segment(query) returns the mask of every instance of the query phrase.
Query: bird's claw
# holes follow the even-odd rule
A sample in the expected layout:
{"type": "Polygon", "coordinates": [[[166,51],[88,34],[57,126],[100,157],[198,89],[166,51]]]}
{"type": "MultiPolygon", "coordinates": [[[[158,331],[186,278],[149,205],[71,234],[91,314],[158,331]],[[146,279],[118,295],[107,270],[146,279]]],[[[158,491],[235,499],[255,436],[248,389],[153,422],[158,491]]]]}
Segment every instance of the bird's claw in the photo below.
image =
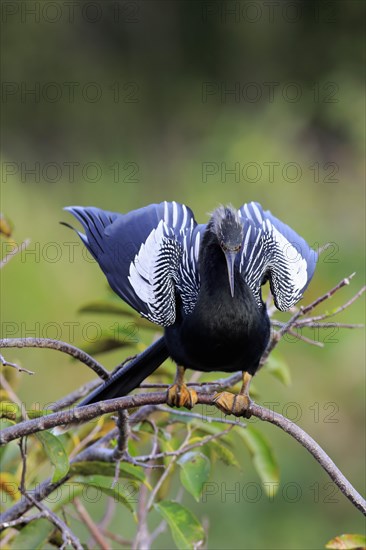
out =
{"type": "Polygon", "coordinates": [[[233,393],[224,391],[216,394],[213,399],[213,402],[217,408],[227,415],[232,414],[238,417],[242,416],[249,419],[252,414],[250,409],[252,401],[248,395],[244,394],[233,394],[233,393]]]}
{"type": "Polygon", "coordinates": [[[196,391],[190,388],[188,388],[186,384],[174,384],[168,388],[167,395],[167,404],[172,407],[185,407],[191,410],[196,403],[198,399],[196,391]]]}

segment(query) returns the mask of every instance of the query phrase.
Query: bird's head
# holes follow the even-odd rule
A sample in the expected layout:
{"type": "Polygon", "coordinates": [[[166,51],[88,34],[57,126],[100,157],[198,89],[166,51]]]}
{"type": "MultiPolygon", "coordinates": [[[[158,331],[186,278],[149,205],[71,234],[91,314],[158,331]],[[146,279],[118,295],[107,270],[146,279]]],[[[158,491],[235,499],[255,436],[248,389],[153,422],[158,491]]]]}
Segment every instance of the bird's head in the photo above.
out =
{"type": "Polygon", "coordinates": [[[225,256],[227,265],[229,280],[231,294],[234,298],[234,265],[235,259],[242,246],[243,236],[243,225],[237,210],[230,205],[226,206],[221,206],[214,211],[211,218],[211,230],[216,236],[219,244],[225,256]]]}

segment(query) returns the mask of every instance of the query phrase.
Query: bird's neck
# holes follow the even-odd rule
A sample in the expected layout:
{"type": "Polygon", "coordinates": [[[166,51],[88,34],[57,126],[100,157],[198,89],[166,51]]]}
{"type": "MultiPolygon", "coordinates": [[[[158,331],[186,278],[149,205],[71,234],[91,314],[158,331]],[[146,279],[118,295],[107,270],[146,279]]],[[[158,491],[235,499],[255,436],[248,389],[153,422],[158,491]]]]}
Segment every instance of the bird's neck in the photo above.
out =
{"type": "Polygon", "coordinates": [[[220,307],[236,316],[240,310],[240,315],[248,315],[249,317],[261,315],[252,293],[239,271],[238,265],[234,265],[234,296],[231,295],[227,265],[225,257],[215,234],[208,227],[202,239],[200,251],[200,292],[198,301],[200,305],[204,304],[207,309],[220,307]]]}
{"type": "MultiPolygon", "coordinates": [[[[226,260],[215,233],[212,232],[209,223],[201,243],[199,261],[200,269],[200,283],[201,293],[211,295],[216,295],[228,301],[232,301],[226,260]]],[[[239,275],[238,269],[235,267],[235,280],[237,280],[239,275]]]]}

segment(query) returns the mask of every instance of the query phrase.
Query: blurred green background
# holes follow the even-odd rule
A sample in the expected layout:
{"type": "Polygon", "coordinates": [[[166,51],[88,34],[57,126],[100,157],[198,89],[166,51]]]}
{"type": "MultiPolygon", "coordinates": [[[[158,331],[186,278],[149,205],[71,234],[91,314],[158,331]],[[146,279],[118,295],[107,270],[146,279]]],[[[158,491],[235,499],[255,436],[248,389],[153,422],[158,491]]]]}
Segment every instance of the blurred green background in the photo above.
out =
{"type": "MultiPolygon", "coordinates": [[[[75,203],[124,212],[161,200],[176,200],[190,205],[201,223],[219,203],[241,204],[254,199],[297,230],[314,247],[331,241],[332,246],[319,260],[317,271],[302,303],[308,303],[353,272],[357,273],[350,286],[344,288],[319,310],[336,307],[352,297],[364,281],[365,133],[364,2],[321,2],[205,2],[148,0],[91,2],[3,2],[2,7],[2,88],[1,193],[3,214],[14,223],[14,241],[32,240],[26,252],[13,259],[1,273],[1,337],[53,336],[83,347],[114,323],[114,318],[77,314],[80,305],[108,295],[102,271],[85,254],[75,235],[57,222],[71,219],[61,208],[75,203]]],[[[198,505],[186,499],[199,518],[209,517],[209,548],[277,549],[316,549],[341,532],[363,532],[363,518],[339,492],[333,490],[320,466],[300,446],[272,426],[259,426],[271,442],[281,468],[281,489],[272,503],[263,495],[256,503],[244,496],[246,484],[258,480],[247,453],[243,450],[241,475],[226,466],[216,470],[219,492],[198,505]],[[240,483],[240,498],[224,493],[240,483]],[[297,484],[296,494],[285,495],[287,484],[297,484]]],[[[298,342],[281,342],[278,351],[291,368],[292,384],[286,388],[264,372],[254,381],[260,403],[279,402],[275,409],[293,416],[324,448],[361,493],[365,489],[364,389],[365,375],[363,330],[307,332],[326,344],[323,350],[298,342]]],[[[42,407],[91,378],[89,370],[52,350],[7,350],[5,357],[37,372],[34,377],[20,377],[19,394],[29,408],[39,402],[42,407]]],[[[364,303],[362,298],[338,317],[338,322],[363,323],[364,303]]],[[[110,368],[132,352],[132,348],[99,357],[110,368]]],[[[169,548],[172,543],[168,533],[158,539],[158,548],[169,548]]],[[[9,242],[2,240],[3,256],[9,249],[9,242]]]]}

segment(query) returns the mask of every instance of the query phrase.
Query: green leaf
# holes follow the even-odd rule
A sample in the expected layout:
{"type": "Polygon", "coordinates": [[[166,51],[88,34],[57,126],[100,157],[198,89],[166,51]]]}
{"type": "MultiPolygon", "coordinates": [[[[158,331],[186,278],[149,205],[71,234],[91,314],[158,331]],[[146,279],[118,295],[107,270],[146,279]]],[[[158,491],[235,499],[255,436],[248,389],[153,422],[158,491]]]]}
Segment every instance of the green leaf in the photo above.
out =
{"type": "Polygon", "coordinates": [[[67,454],[59,438],[55,436],[48,431],[44,431],[35,434],[38,439],[41,443],[48,457],[55,468],[55,470],[52,479],[53,484],[58,481],[64,477],[68,473],[70,466],[67,454]]]}
{"type": "Polygon", "coordinates": [[[225,465],[229,466],[233,466],[242,469],[239,463],[231,450],[218,441],[213,440],[209,443],[209,447],[212,448],[218,457],[225,465]]]}
{"type": "Polygon", "coordinates": [[[81,348],[88,354],[93,355],[121,348],[135,345],[133,342],[125,340],[125,341],[120,338],[115,338],[111,333],[107,331],[103,331],[103,333],[94,341],[87,344],[84,343],[77,346],[81,348]]]}
{"type": "Polygon", "coordinates": [[[6,418],[13,421],[20,421],[21,419],[21,414],[20,407],[16,403],[4,401],[0,401],[0,418],[6,418]]]}
{"type": "Polygon", "coordinates": [[[14,540],[12,547],[15,550],[27,550],[32,549],[37,550],[43,548],[47,540],[55,528],[53,524],[45,518],[41,518],[34,521],[25,526],[14,540]]]}
{"type": "MultiPolygon", "coordinates": [[[[73,483],[95,488],[114,499],[115,501],[123,503],[131,512],[133,512],[133,508],[132,504],[137,502],[138,492],[138,486],[136,482],[130,480],[125,482],[118,481],[112,489],[111,476],[95,475],[88,476],[77,476],[73,477],[73,483]]],[[[93,500],[99,500],[99,495],[93,496],[93,500]]]]}
{"type": "Polygon", "coordinates": [[[184,550],[197,548],[205,539],[205,534],[202,526],[192,512],[178,503],[171,501],[162,501],[154,505],[155,508],[167,522],[171,530],[172,535],[176,545],[179,550],[184,550]]]}
{"type": "MultiPolygon", "coordinates": [[[[15,425],[15,422],[12,420],[11,420],[4,418],[0,418],[0,431],[2,431],[4,429],[15,425]]],[[[0,449],[3,448],[2,446],[0,449]]]]}
{"type": "MultiPolygon", "coordinates": [[[[11,402],[2,401],[0,404],[0,418],[6,418],[15,421],[22,421],[22,413],[20,408],[18,404],[11,402]]],[[[31,409],[26,411],[30,419],[36,418],[50,414],[55,411],[49,410],[33,410],[31,409]]]]}
{"type": "MultiPolygon", "coordinates": [[[[15,425],[15,422],[4,418],[0,418],[0,432],[4,429],[12,426],[15,425]]],[[[2,465],[2,469],[4,469],[4,458],[8,452],[9,446],[2,445],[0,448],[0,465],[2,465]]],[[[1,474],[1,469],[0,471],[0,476],[1,474]]]]}
{"type": "Polygon", "coordinates": [[[261,432],[249,426],[246,430],[239,430],[238,434],[245,442],[252,457],[253,464],[263,484],[265,492],[269,495],[273,495],[277,491],[279,483],[279,469],[271,448],[267,441],[261,433],[261,432]]]}
{"type": "Polygon", "coordinates": [[[366,537],[362,535],[358,534],[343,534],[336,537],[331,540],[326,544],[325,548],[330,549],[341,550],[364,549],[366,546],[366,537]]]}
{"type": "Polygon", "coordinates": [[[277,352],[272,352],[268,358],[264,368],[271,374],[286,386],[289,386],[291,383],[291,379],[290,370],[284,358],[277,352]]]}
{"type": "MultiPolygon", "coordinates": [[[[208,435],[212,435],[217,434],[222,431],[222,424],[212,421],[204,421],[196,419],[191,420],[191,425],[196,429],[203,433],[208,435]]],[[[174,411],[172,411],[172,414],[174,414],[174,411]]],[[[218,409],[214,408],[219,412],[218,409]]]]}
{"type": "Polygon", "coordinates": [[[80,313],[104,313],[108,314],[110,313],[115,314],[119,314],[132,317],[136,317],[136,314],[132,311],[126,310],[123,306],[113,302],[109,301],[98,300],[96,301],[90,302],[79,308],[78,311],[80,313]]]}
{"type": "Polygon", "coordinates": [[[140,317],[133,311],[125,309],[121,301],[121,304],[110,301],[95,301],[84,305],[77,311],[80,313],[95,313],[108,314],[119,315],[127,317],[133,318],[134,324],[140,328],[144,328],[156,331],[156,325],[145,318],[140,317]]]}
{"type": "MultiPolygon", "coordinates": [[[[70,467],[70,476],[79,475],[86,476],[98,474],[99,475],[115,477],[115,464],[111,463],[95,461],[87,461],[83,462],[75,462],[70,467]]],[[[119,468],[121,477],[138,481],[146,484],[146,480],[144,471],[142,467],[133,465],[122,461],[119,468]]]]}
{"type": "Polygon", "coordinates": [[[54,411],[50,409],[43,409],[41,410],[27,410],[27,413],[30,419],[38,418],[44,416],[54,413],[54,411]]]}
{"type": "Polygon", "coordinates": [[[198,501],[203,490],[205,482],[206,482],[210,474],[210,460],[201,452],[192,451],[184,454],[177,462],[181,468],[180,475],[180,480],[187,491],[198,501]]]}

